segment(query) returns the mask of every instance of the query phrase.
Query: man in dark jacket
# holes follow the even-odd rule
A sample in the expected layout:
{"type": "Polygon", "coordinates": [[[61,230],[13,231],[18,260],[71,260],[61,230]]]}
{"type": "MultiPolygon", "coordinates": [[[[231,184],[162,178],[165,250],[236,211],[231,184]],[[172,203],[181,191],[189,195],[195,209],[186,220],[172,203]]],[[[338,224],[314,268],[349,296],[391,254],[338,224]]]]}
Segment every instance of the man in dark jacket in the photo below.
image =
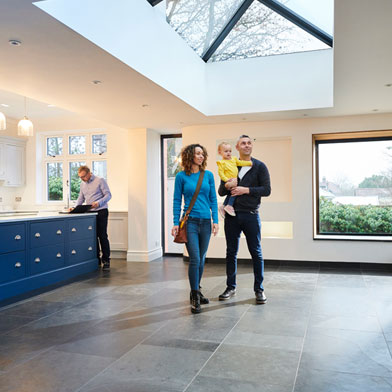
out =
{"type": "Polygon", "coordinates": [[[251,157],[253,147],[253,143],[249,136],[243,134],[238,140],[236,147],[239,152],[240,160],[252,160],[252,166],[243,167],[239,167],[238,179],[232,179],[225,183],[222,181],[218,190],[219,195],[223,196],[227,195],[231,190],[231,196],[237,196],[234,204],[235,216],[231,216],[226,214],[224,227],[226,240],[226,261],[227,287],[225,291],[219,296],[219,300],[226,300],[235,295],[236,291],[237,256],[241,232],[245,235],[249,251],[252,257],[254,274],[254,289],[257,303],[262,304],[266,303],[266,298],[262,282],[264,278],[264,264],[261,247],[261,224],[258,210],[260,206],[262,196],[269,196],[271,192],[269,172],[265,164],[257,159],[251,157]]]}

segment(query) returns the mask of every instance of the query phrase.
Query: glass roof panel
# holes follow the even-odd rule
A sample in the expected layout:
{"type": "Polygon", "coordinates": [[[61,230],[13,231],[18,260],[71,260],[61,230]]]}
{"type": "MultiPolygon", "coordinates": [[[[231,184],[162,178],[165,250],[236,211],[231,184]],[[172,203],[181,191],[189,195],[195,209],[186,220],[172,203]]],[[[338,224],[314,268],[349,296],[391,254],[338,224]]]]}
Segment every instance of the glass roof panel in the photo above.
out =
{"type": "Polygon", "coordinates": [[[293,11],[324,31],[332,36],[333,34],[334,3],[334,0],[276,0],[288,8],[293,11]]]}
{"type": "Polygon", "coordinates": [[[281,16],[262,4],[258,1],[254,1],[249,8],[224,40],[210,59],[210,62],[241,59],[256,57],[300,52],[324,49],[329,49],[330,47],[281,16]]]}
{"type": "Polygon", "coordinates": [[[241,4],[243,0],[167,0],[166,9],[166,15],[167,21],[186,42],[201,56],[202,56],[216,38],[220,32],[234,14],[241,4]]]}

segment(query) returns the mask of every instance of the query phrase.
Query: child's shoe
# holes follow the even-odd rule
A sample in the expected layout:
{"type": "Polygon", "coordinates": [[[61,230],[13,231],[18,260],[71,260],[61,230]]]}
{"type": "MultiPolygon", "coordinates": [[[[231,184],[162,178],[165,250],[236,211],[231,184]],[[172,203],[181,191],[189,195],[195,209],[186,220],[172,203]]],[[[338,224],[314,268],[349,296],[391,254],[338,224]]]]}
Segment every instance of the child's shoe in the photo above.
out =
{"type": "Polygon", "coordinates": [[[225,208],[224,210],[225,206],[223,205],[219,205],[218,210],[222,218],[225,218],[225,208]]]}
{"type": "Polygon", "coordinates": [[[233,206],[229,205],[227,205],[224,207],[224,211],[230,215],[232,216],[236,216],[235,210],[234,210],[233,206]]]}

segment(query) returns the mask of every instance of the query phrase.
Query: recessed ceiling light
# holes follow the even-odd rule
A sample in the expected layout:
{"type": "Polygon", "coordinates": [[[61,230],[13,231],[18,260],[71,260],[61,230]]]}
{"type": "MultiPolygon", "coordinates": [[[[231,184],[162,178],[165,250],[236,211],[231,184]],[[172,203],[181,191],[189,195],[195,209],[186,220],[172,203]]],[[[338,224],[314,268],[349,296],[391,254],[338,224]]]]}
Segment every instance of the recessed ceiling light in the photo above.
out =
{"type": "Polygon", "coordinates": [[[18,40],[12,39],[11,39],[8,41],[11,46],[21,46],[22,42],[18,40]]]}
{"type": "Polygon", "coordinates": [[[149,105],[147,104],[142,104],[141,106],[144,108],[149,107],[149,105]]]}
{"type": "Polygon", "coordinates": [[[371,111],[376,112],[380,109],[374,109],[371,111]]]}
{"type": "Polygon", "coordinates": [[[9,105],[7,104],[1,103],[0,105],[4,107],[9,107],[9,105]]]}
{"type": "Polygon", "coordinates": [[[240,119],[243,121],[244,121],[248,120],[245,118],[240,119]]]}
{"type": "Polygon", "coordinates": [[[93,84],[96,85],[102,84],[102,81],[98,80],[94,80],[90,82],[93,84]]]}
{"type": "Polygon", "coordinates": [[[309,115],[307,114],[303,114],[304,117],[307,117],[309,115]]]}
{"type": "Polygon", "coordinates": [[[389,84],[385,84],[385,87],[392,87],[392,83],[387,83],[389,84]]]}

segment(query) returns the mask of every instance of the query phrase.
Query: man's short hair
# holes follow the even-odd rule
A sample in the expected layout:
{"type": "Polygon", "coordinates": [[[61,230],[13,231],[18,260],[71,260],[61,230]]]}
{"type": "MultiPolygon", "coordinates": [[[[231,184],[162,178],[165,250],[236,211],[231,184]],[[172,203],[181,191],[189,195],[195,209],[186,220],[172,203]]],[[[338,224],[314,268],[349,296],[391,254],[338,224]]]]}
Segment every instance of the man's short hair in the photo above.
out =
{"type": "Polygon", "coordinates": [[[80,166],[78,169],[78,173],[81,173],[83,170],[86,174],[90,173],[90,168],[88,166],[84,165],[80,166]]]}
{"type": "Polygon", "coordinates": [[[237,141],[237,143],[240,139],[244,138],[248,138],[252,140],[250,137],[250,136],[243,134],[241,136],[240,135],[237,141]]]}

